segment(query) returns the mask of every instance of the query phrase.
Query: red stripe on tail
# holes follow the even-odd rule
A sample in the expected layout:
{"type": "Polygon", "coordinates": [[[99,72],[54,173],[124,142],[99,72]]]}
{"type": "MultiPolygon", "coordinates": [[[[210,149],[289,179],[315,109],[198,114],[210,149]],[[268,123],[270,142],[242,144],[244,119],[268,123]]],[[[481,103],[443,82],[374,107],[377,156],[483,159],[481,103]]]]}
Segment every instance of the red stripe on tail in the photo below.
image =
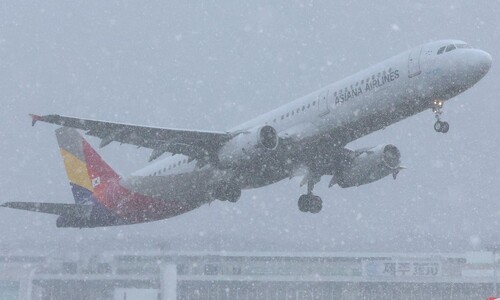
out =
{"type": "Polygon", "coordinates": [[[108,208],[116,208],[117,203],[108,197],[106,197],[107,191],[110,187],[115,186],[118,182],[120,177],[100,156],[91,146],[88,142],[84,140],[83,143],[83,149],[88,171],[94,190],[94,195],[98,200],[102,204],[108,208]]]}
{"type": "Polygon", "coordinates": [[[86,141],[83,141],[83,149],[89,175],[91,179],[94,190],[93,195],[98,202],[123,218],[128,222],[135,223],[156,220],[180,214],[196,208],[200,204],[194,203],[186,203],[174,201],[168,201],[136,193],[127,189],[120,184],[120,177],[100,156],[86,141]]]}

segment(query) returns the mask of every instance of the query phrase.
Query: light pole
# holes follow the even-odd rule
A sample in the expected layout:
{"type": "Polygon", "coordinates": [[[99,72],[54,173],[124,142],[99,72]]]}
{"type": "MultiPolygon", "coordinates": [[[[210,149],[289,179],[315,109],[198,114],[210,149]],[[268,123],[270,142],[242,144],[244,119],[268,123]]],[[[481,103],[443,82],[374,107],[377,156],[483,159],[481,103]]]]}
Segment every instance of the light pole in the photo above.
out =
{"type": "Polygon", "coordinates": [[[500,249],[500,245],[491,245],[487,247],[487,250],[492,252],[493,260],[493,277],[494,293],[495,298],[497,295],[497,279],[496,254],[500,249]]]}

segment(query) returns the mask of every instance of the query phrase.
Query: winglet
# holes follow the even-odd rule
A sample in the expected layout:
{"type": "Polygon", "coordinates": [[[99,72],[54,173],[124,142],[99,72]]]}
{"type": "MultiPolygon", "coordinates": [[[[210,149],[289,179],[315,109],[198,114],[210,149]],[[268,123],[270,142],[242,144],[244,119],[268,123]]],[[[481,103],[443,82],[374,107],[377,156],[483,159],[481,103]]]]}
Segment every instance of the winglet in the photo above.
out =
{"type": "Polygon", "coordinates": [[[33,114],[29,114],[29,115],[32,119],[32,126],[34,126],[35,125],[37,121],[41,120],[42,118],[41,116],[33,114]]]}

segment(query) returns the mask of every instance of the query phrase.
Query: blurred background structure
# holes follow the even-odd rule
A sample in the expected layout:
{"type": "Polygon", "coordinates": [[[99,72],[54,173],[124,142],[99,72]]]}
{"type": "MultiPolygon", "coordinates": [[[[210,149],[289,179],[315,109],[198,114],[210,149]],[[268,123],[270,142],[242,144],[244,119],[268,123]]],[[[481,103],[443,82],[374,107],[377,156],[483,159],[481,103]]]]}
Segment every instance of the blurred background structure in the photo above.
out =
{"type": "MultiPolygon", "coordinates": [[[[500,86],[497,82],[500,75],[496,60],[500,55],[500,2],[442,1],[356,1],[352,2],[278,1],[196,3],[86,1],[64,3],[50,0],[30,4],[4,0],[0,5],[0,158],[0,201],[73,202],[54,134],[55,126],[40,123],[32,129],[28,113],[55,113],[120,122],[179,128],[223,130],[284,104],[419,44],[447,38],[458,38],[491,54],[494,63],[488,75],[476,86],[445,104],[444,116],[452,127],[448,135],[438,134],[433,130],[434,114],[429,110],[357,141],[349,147],[358,148],[390,143],[400,148],[404,169],[395,181],[389,178],[358,188],[328,188],[328,179],[316,185],[316,192],[323,197],[323,212],[313,216],[301,213],[297,207],[297,197],[306,190],[298,185],[303,178],[293,178],[264,188],[244,192],[239,202],[233,205],[216,201],[178,218],[134,226],[87,230],[56,230],[54,216],[0,209],[0,244],[20,248],[43,247],[53,251],[66,251],[74,245],[96,247],[95,240],[125,240],[130,244],[161,240],[184,239],[181,249],[203,249],[209,236],[216,250],[311,251],[356,251],[417,252],[464,251],[479,249],[500,239],[500,204],[498,200],[500,171],[499,140],[500,86]]],[[[147,164],[151,151],[113,143],[98,151],[120,174],[127,174],[147,164]]],[[[98,140],[90,138],[90,143],[97,147],[98,140]]]]}
{"type": "Polygon", "coordinates": [[[447,253],[330,253],[298,252],[294,253],[264,252],[215,252],[205,251],[181,252],[160,249],[144,251],[106,251],[99,253],[69,253],[63,256],[47,256],[25,253],[0,255],[0,299],[75,300],[93,299],[106,300],[144,300],[173,299],[176,292],[176,299],[267,299],[271,300],[286,299],[314,300],[339,299],[485,299],[493,294],[491,252],[447,253]]]}

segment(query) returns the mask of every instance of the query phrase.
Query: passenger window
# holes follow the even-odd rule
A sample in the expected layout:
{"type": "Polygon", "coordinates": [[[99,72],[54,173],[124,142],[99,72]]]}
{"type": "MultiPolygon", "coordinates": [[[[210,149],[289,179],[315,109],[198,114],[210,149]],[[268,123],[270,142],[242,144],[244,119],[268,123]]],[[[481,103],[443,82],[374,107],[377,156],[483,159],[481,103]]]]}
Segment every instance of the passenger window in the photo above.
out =
{"type": "Polygon", "coordinates": [[[282,121],[284,119],[284,115],[282,115],[281,118],[282,121]]]}
{"type": "Polygon", "coordinates": [[[302,109],[303,112],[305,110],[305,106],[303,106],[302,109]]]}
{"type": "Polygon", "coordinates": [[[299,113],[300,109],[299,107],[296,111],[296,113],[299,113]]]}
{"type": "Polygon", "coordinates": [[[316,103],[314,100],[312,104],[314,106],[316,103]]]}
{"type": "Polygon", "coordinates": [[[309,105],[308,103],[307,108],[310,108],[310,104],[309,105]]]}
{"type": "Polygon", "coordinates": [[[272,121],[275,123],[276,123],[276,118],[272,121]]]}
{"type": "Polygon", "coordinates": [[[292,111],[291,113],[292,117],[294,115],[294,111],[292,111]]]}
{"type": "Polygon", "coordinates": [[[451,44],[452,45],[448,45],[446,48],[446,52],[452,51],[452,50],[456,49],[455,45],[451,44]]]}
{"type": "Polygon", "coordinates": [[[289,117],[289,113],[288,114],[287,112],[286,117],[289,117]]]}
{"type": "Polygon", "coordinates": [[[437,55],[442,54],[444,51],[446,47],[447,46],[444,46],[438,49],[440,50],[437,51],[437,55]]]}

